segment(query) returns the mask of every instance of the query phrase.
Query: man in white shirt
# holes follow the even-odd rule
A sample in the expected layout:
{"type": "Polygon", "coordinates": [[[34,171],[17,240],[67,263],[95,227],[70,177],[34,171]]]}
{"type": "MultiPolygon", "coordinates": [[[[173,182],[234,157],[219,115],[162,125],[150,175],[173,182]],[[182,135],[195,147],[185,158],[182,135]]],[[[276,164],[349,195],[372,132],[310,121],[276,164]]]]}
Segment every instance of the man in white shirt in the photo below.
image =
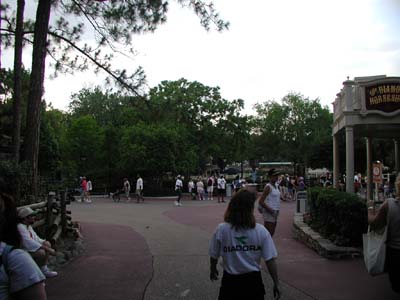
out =
{"type": "Polygon", "coordinates": [[[226,186],[226,181],[223,175],[221,175],[219,179],[218,177],[217,183],[218,193],[217,197],[218,199],[218,203],[223,202],[225,202],[224,198],[226,186]]]}
{"type": "Polygon", "coordinates": [[[178,197],[176,201],[175,202],[175,206],[182,206],[180,199],[181,200],[183,186],[183,182],[182,182],[180,174],[179,176],[178,174],[175,185],[175,190],[177,193],[178,197]]]}
{"type": "Polygon", "coordinates": [[[137,176],[136,189],[137,204],[138,203],[139,203],[141,199],[143,203],[144,202],[143,191],[143,180],[139,174],[137,176]]]}
{"type": "Polygon", "coordinates": [[[36,262],[41,269],[44,275],[48,278],[58,276],[57,272],[50,271],[47,266],[49,255],[55,255],[56,251],[54,250],[49,242],[39,237],[34,230],[32,226],[35,222],[35,218],[36,212],[29,207],[24,207],[18,210],[18,215],[20,222],[17,227],[21,237],[22,246],[32,257],[36,262]]]}

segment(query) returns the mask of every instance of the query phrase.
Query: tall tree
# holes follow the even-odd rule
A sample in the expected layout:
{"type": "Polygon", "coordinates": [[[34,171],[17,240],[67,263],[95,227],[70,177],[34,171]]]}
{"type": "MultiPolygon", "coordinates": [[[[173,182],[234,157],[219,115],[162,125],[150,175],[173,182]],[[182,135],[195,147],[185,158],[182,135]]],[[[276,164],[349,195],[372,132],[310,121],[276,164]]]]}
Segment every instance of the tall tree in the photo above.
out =
{"type": "Polygon", "coordinates": [[[28,111],[25,138],[25,160],[29,162],[32,172],[32,185],[33,189],[32,194],[37,196],[38,180],[38,162],[39,148],[40,126],[40,105],[42,101],[44,77],[45,73],[45,62],[47,47],[47,34],[49,23],[51,6],[52,0],[39,0],[36,16],[36,20],[34,30],[34,36],[32,58],[32,67],[28,103],[28,111]]]}
{"type": "MultiPolygon", "coordinates": [[[[166,21],[168,1],[133,0],[105,2],[81,0],[62,1],[58,0],[39,0],[35,22],[33,43],[32,72],[28,112],[25,151],[25,158],[32,166],[32,179],[35,187],[37,180],[38,150],[40,115],[40,103],[42,99],[46,51],[55,61],[54,66],[56,71],[86,70],[89,63],[95,64],[96,71],[103,70],[121,87],[136,96],[140,96],[140,88],[145,79],[143,71],[140,67],[132,74],[128,74],[126,70],[112,70],[111,62],[114,52],[121,52],[114,43],[130,44],[132,35],[155,30],[158,26],[166,21]],[[96,37],[94,46],[89,44],[79,45],[84,29],[85,23],[90,25],[96,37]],[[55,26],[49,27],[50,9],[53,3],[54,7],[55,26]],[[103,55],[101,51],[104,47],[111,50],[103,55]],[[68,20],[81,20],[72,25],[68,20]],[[76,56],[71,55],[70,51],[76,51],[76,56]],[[67,19],[68,14],[74,17],[67,19]],[[57,12],[62,13],[57,18],[57,12]],[[51,38],[47,40],[48,33],[51,38]]],[[[212,4],[196,0],[177,0],[181,5],[191,7],[200,18],[202,26],[208,30],[213,23],[218,31],[227,28],[228,24],[219,18],[212,4]]],[[[12,18],[5,16],[9,26],[0,30],[9,33],[15,33],[12,27],[12,18]]],[[[32,33],[27,30],[26,34],[32,33]]],[[[9,36],[5,36],[6,41],[9,36]]]]}
{"type": "Polygon", "coordinates": [[[329,163],[331,155],[332,143],[331,134],[332,115],[327,107],[322,107],[318,99],[312,100],[296,93],[290,93],[282,99],[281,103],[270,101],[255,106],[258,115],[255,119],[255,133],[253,137],[259,152],[254,155],[273,161],[283,160],[302,164],[305,166],[318,166],[329,163]]]}
{"type": "Polygon", "coordinates": [[[16,27],[15,31],[14,68],[14,92],[13,115],[13,133],[12,137],[13,141],[13,154],[16,165],[19,163],[20,153],[20,144],[21,122],[21,113],[22,91],[22,62],[23,40],[23,24],[24,18],[25,0],[18,0],[17,8],[16,27]]]}

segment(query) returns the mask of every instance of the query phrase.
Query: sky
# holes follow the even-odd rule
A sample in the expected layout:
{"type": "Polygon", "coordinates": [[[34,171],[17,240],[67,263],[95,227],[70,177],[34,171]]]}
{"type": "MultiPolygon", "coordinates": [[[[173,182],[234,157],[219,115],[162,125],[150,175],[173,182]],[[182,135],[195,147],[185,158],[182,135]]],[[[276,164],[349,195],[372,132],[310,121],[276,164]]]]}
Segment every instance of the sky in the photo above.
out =
{"type": "MultiPolygon", "coordinates": [[[[241,99],[245,100],[245,112],[252,114],[254,104],[272,100],[279,101],[290,92],[295,92],[311,99],[318,98],[323,106],[328,106],[332,112],[332,103],[346,78],[377,75],[400,76],[400,0],[339,0],[331,1],[309,0],[282,0],[278,1],[266,0],[215,0],[214,4],[223,19],[231,23],[229,30],[221,32],[213,30],[208,32],[200,25],[199,20],[191,10],[182,7],[174,1],[170,2],[167,24],[160,26],[155,33],[133,36],[132,45],[138,54],[132,59],[118,57],[112,66],[136,69],[140,64],[146,72],[148,88],[156,86],[163,80],[177,80],[183,77],[190,81],[198,81],[207,86],[219,87],[222,97],[228,100],[241,99]]],[[[104,83],[105,74],[94,74],[92,70],[72,75],[61,75],[52,81],[48,78],[51,72],[48,68],[46,74],[44,98],[56,108],[66,110],[70,101],[70,95],[84,88],[90,88],[104,83]]],[[[2,56],[2,66],[12,66],[13,60],[11,53],[2,56]]],[[[30,53],[26,52],[24,56],[24,64],[30,67],[30,53]]],[[[28,0],[27,4],[29,12],[34,13],[34,1],[28,0]]]]}

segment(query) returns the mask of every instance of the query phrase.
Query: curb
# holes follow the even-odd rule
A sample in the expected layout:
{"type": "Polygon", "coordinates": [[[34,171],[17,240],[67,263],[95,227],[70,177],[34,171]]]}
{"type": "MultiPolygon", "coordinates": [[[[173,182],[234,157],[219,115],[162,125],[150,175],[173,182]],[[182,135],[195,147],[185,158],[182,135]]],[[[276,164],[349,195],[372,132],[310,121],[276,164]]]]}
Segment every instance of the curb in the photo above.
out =
{"type": "Polygon", "coordinates": [[[308,247],[312,249],[316,252],[323,257],[330,259],[357,258],[362,256],[362,249],[357,248],[353,247],[343,247],[334,245],[330,240],[324,238],[318,233],[311,229],[303,220],[303,213],[295,213],[293,221],[293,231],[295,239],[299,240],[308,247]]]}

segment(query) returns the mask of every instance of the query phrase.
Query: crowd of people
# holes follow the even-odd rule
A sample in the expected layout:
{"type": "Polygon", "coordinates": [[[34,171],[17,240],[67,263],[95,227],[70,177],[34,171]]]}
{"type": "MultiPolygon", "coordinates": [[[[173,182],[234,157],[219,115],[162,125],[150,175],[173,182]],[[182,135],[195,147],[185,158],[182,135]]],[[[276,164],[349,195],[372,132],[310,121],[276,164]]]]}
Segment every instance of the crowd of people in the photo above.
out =
{"type": "MultiPolygon", "coordinates": [[[[280,202],[285,199],[285,194],[305,189],[304,179],[299,177],[289,185],[291,178],[282,174],[272,168],[268,172],[268,181],[260,194],[245,188],[247,184],[238,177],[232,182],[233,194],[228,204],[223,218],[224,222],[217,226],[209,244],[210,268],[210,278],[213,282],[219,278],[218,262],[221,258],[223,271],[218,300],[231,299],[264,299],[265,289],[261,274],[261,263],[263,259],[273,282],[272,292],[275,299],[279,299],[281,295],[276,260],[278,253],[273,238],[277,227],[280,210],[280,202]],[[254,213],[255,204],[263,218],[264,225],[256,223],[254,213]]],[[[48,266],[49,256],[57,254],[50,242],[41,238],[32,227],[35,221],[36,212],[27,206],[17,209],[13,200],[9,195],[0,192],[0,300],[7,300],[12,298],[21,299],[43,300],[47,298],[44,286],[45,279],[57,276],[57,272],[50,270],[48,266]]],[[[388,225],[388,237],[386,243],[386,267],[393,290],[400,294],[400,173],[395,180],[395,197],[388,199],[377,210],[373,201],[368,201],[368,222],[373,229],[378,229],[388,225]]],[[[190,178],[188,182],[188,190],[192,199],[203,201],[207,199],[211,201],[216,194],[217,202],[225,202],[226,179],[222,174],[218,178],[212,174],[204,181],[200,176],[196,181],[190,178]],[[207,198],[203,195],[207,190],[207,198]]],[[[174,184],[177,195],[176,205],[180,207],[183,187],[183,178],[178,175],[174,184]]],[[[143,179],[138,174],[136,184],[136,193],[137,201],[143,201],[143,179]]],[[[129,201],[130,183],[126,177],[123,183],[125,195],[129,201]]]]}

